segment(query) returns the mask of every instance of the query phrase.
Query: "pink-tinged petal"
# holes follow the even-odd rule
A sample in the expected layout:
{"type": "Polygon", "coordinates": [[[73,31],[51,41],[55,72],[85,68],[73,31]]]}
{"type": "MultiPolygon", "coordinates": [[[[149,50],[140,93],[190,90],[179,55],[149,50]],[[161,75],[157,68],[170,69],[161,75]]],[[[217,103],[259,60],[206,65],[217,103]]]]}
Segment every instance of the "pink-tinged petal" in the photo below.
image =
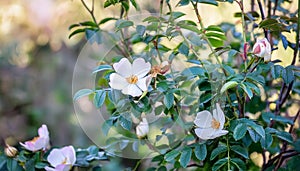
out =
{"type": "Polygon", "coordinates": [[[139,79],[137,83],[136,84],[142,91],[146,91],[148,88],[148,84],[147,83],[149,78],[148,77],[144,77],[144,78],[139,79]]]}
{"type": "Polygon", "coordinates": [[[137,76],[139,79],[144,77],[146,74],[150,72],[151,68],[151,64],[148,62],[144,62],[146,61],[142,58],[138,58],[133,61],[132,70],[132,74],[137,76]]]}
{"type": "Polygon", "coordinates": [[[44,169],[47,171],[56,171],[55,168],[53,168],[46,166],[44,169]]]}
{"type": "Polygon", "coordinates": [[[216,109],[213,110],[213,116],[220,124],[220,129],[223,129],[225,121],[225,117],[224,113],[221,108],[219,104],[220,103],[216,103],[216,109]]]}
{"type": "Polygon", "coordinates": [[[76,154],[75,150],[73,146],[69,146],[62,148],[61,151],[63,154],[67,159],[66,163],[69,164],[74,165],[76,161],[76,154]]]}
{"type": "Polygon", "coordinates": [[[260,43],[256,43],[253,48],[253,54],[256,54],[257,55],[261,53],[261,50],[260,43]]]}
{"type": "Polygon", "coordinates": [[[38,130],[38,133],[39,137],[49,137],[49,132],[47,126],[43,124],[38,130]]]}
{"type": "Polygon", "coordinates": [[[47,158],[47,160],[51,165],[51,166],[55,167],[61,164],[65,161],[66,157],[65,157],[60,149],[53,149],[50,153],[47,158]]]}
{"type": "Polygon", "coordinates": [[[55,167],[55,171],[69,171],[72,167],[72,165],[68,164],[63,164],[59,165],[55,167]]]}
{"type": "Polygon", "coordinates": [[[33,144],[36,150],[46,149],[48,145],[47,140],[47,138],[39,137],[33,144]]]}
{"type": "Polygon", "coordinates": [[[200,128],[207,128],[211,127],[212,120],[212,116],[210,112],[206,110],[203,111],[199,112],[198,111],[196,118],[194,122],[196,126],[198,126],[200,128]]]}
{"type": "Polygon", "coordinates": [[[118,90],[122,90],[125,87],[129,85],[129,84],[124,77],[123,77],[116,73],[112,73],[110,76],[110,80],[109,84],[111,88],[118,90]]]}
{"type": "Polygon", "coordinates": [[[130,95],[134,97],[137,97],[142,95],[142,90],[141,92],[140,88],[136,87],[138,86],[134,84],[128,84],[128,86],[122,89],[122,93],[125,94],[130,95]]]}
{"type": "Polygon", "coordinates": [[[212,133],[213,135],[214,129],[212,128],[203,128],[205,129],[201,128],[196,128],[195,131],[196,135],[201,139],[206,140],[211,139],[212,133]]]}
{"type": "Polygon", "coordinates": [[[33,143],[32,143],[28,141],[24,143],[21,143],[20,141],[20,145],[21,145],[26,149],[30,151],[34,151],[32,152],[36,151],[36,150],[33,143]]]}
{"type": "Polygon", "coordinates": [[[218,130],[216,131],[212,134],[211,139],[213,139],[227,134],[229,132],[226,130],[218,130]]]}
{"type": "Polygon", "coordinates": [[[132,71],[132,66],[128,59],[127,58],[123,58],[117,63],[113,64],[113,67],[115,71],[123,77],[125,78],[129,77],[133,74],[132,71]]]}

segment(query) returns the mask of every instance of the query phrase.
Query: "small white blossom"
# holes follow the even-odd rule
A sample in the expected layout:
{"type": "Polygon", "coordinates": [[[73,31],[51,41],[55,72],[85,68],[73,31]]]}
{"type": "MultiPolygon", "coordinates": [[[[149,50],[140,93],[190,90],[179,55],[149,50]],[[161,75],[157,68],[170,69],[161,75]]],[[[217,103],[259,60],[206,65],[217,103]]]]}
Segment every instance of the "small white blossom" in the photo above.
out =
{"type": "Polygon", "coordinates": [[[116,72],[117,73],[112,73],[110,76],[110,80],[109,84],[111,88],[118,90],[121,90],[123,94],[130,95],[134,97],[136,97],[141,96],[144,91],[147,91],[151,78],[150,76],[146,76],[149,72],[151,69],[151,64],[148,62],[144,62],[146,61],[142,58],[138,58],[134,60],[132,64],[131,64],[127,58],[122,58],[119,62],[114,64],[113,67],[116,72]]]}
{"type": "Polygon", "coordinates": [[[147,118],[143,118],[141,122],[137,125],[136,129],[136,133],[138,138],[143,138],[148,134],[149,130],[149,125],[146,119],[147,118]]]}
{"type": "Polygon", "coordinates": [[[213,116],[209,111],[205,110],[198,113],[194,122],[195,124],[198,128],[195,129],[195,132],[198,137],[204,140],[211,139],[213,139],[220,136],[226,135],[228,132],[227,130],[223,130],[224,125],[225,121],[225,116],[218,103],[216,105],[216,109],[213,110],[213,116]]]}
{"type": "Polygon", "coordinates": [[[38,130],[38,137],[34,137],[33,139],[24,143],[19,143],[28,150],[34,152],[42,149],[45,150],[49,147],[49,143],[50,139],[49,138],[49,134],[48,129],[46,125],[42,125],[38,130]]]}
{"type": "Polygon", "coordinates": [[[76,154],[73,146],[67,146],[60,149],[53,149],[50,153],[47,158],[47,160],[50,164],[53,167],[49,167],[47,165],[45,168],[46,171],[69,171],[75,163],[76,161],[76,154]]]}
{"type": "Polygon", "coordinates": [[[256,42],[253,47],[253,54],[254,54],[259,57],[263,57],[265,62],[267,62],[271,60],[271,46],[269,42],[265,37],[264,39],[258,40],[256,42]]]}

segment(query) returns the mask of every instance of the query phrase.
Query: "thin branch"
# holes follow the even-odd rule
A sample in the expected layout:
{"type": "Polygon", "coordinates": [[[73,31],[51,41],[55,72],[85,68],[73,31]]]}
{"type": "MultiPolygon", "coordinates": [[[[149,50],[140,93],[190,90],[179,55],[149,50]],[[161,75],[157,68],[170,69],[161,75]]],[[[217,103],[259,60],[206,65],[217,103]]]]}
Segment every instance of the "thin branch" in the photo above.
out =
{"type": "MultiPolygon", "coordinates": [[[[257,0],[258,5],[260,10],[262,20],[266,19],[265,18],[264,11],[262,5],[261,0],[257,0]]],[[[268,35],[266,30],[264,29],[265,38],[269,39],[268,38],[268,35]]]]}
{"type": "Polygon", "coordinates": [[[90,14],[95,24],[97,24],[97,25],[99,29],[99,26],[95,17],[94,12],[94,0],[92,2],[92,9],[90,9],[87,5],[84,0],[81,0],[81,1],[83,5],[90,14]]]}

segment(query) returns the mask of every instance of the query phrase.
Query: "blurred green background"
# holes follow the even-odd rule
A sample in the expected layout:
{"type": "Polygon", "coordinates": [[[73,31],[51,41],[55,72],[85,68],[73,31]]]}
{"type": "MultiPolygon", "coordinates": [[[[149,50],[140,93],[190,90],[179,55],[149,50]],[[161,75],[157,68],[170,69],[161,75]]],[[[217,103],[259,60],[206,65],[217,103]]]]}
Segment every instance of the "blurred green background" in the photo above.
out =
{"type": "MultiPolygon", "coordinates": [[[[47,124],[50,132],[51,144],[54,146],[59,146],[71,144],[78,147],[86,147],[92,143],[84,133],[78,124],[76,116],[74,112],[72,97],[72,76],[77,57],[86,42],[84,35],[75,36],[68,40],[69,31],[68,28],[71,24],[89,20],[91,19],[79,0],[0,0],[0,130],[1,146],[5,145],[5,141],[11,145],[16,145],[20,141],[25,141],[37,135],[37,129],[43,124],[47,124]]],[[[241,23],[239,18],[234,18],[233,15],[239,9],[237,4],[220,3],[220,8],[203,4],[200,8],[205,25],[216,24],[223,22],[229,22],[234,23],[241,28],[241,23]]],[[[131,13],[135,15],[141,13],[154,13],[159,11],[159,0],[149,0],[145,1],[136,1],[140,6],[141,11],[136,11],[132,8],[131,13]]],[[[96,1],[96,13],[98,21],[108,16],[119,17],[119,6],[111,7],[107,9],[103,9],[103,1],[96,1]]],[[[189,14],[184,18],[194,20],[195,18],[191,6],[180,9],[189,14]]],[[[278,58],[283,49],[281,44],[279,50],[273,54],[272,58],[278,58]]],[[[292,5],[286,4],[295,9],[297,2],[292,5]]],[[[245,11],[251,10],[248,5],[245,11]]],[[[293,38],[293,33],[287,36],[293,38]]],[[[288,64],[290,59],[285,59],[288,64]]],[[[90,0],[86,0],[89,6],[90,0]]],[[[283,53],[292,53],[292,51],[288,52],[283,53]]]]}

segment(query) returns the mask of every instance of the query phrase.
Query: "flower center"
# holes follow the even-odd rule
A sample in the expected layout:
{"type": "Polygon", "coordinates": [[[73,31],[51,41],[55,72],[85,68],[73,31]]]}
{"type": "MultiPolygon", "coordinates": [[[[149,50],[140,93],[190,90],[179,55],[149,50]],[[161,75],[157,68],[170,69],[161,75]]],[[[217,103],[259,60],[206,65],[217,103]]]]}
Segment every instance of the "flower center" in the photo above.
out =
{"type": "Polygon", "coordinates": [[[35,142],[41,137],[34,137],[30,142],[34,143],[35,142]]]}
{"type": "Polygon", "coordinates": [[[131,76],[127,78],[126,77],[126,81],[130,84],[136,84],[138,80],[138,77],[134,75],[131,76]]]}
{"type": "Polygon", "coordinates": [[[63,164],[67,164],[67,158],[65,157],[62,163],[63,164]]]}
{"type": "Polygon", "coordinates": [[[217,129],[219,129],[220,125],[220,122],[219,122],[215,119],[213,117],[212,121],[211,125],[212,123],[212,128],[217,129]]]}

